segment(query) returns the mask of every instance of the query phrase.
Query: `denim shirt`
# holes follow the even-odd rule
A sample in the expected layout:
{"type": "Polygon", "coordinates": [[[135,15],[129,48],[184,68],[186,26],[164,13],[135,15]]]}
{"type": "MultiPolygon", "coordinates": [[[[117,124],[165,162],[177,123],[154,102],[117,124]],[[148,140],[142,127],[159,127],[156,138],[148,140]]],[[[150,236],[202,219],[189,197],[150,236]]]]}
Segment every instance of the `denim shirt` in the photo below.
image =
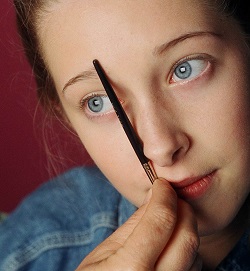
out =
{"type": "MultiPolygon", "coordinates": [[[[47,182],[25,199],[15,211],[0,224],[0,271],[60,271],[74,271],[88,253],[111,234],[131,216],[135,212],[136,208],[120,195],[96,167],[88,167],[86,168],[75,168],[58,177],[51,181],[47,182]]],[[[229,270],[239,271],[250,270],[250,257],[248,243],[248,233],[246,233],[239,242],[234,249],[216,270],[220,271],[229,270]]]]}

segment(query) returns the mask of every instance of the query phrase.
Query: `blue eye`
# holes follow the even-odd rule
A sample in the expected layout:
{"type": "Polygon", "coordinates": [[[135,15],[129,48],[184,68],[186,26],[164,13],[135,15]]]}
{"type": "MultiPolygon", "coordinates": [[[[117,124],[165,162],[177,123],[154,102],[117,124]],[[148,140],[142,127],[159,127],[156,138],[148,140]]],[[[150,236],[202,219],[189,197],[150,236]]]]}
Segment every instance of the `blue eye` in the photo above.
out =
{"type": "Polygon", "coordinates": [[[104,114],[108,112],[109,111],[113,110],[113,107],[109,99],[106,95],[100,95],[94,94],[89,97],[84,98],[81,102],[81,107],[85,107],[86,109],[92,113],[97,114],[104,114]]]}
{"type": "Polygon", "coordinates": [[[88,107],[91,111],[95,112],[99,112],[102,111],[103,107],[103,98],[99,96],[95,97],[94,97],[88,100],[88,107]]]}
{"type": "Polygon", "coordinates": [[[188,80],[192,79],[196,77],[204,71],[208,64],[209,63],[205,60],[201,59],[193,59],[195,60],[190,60],[182,63],[178,65],[175,69],[173,74],[172,79],[174,82],[178,82],[179,81],[188,79],[188,80]]]}

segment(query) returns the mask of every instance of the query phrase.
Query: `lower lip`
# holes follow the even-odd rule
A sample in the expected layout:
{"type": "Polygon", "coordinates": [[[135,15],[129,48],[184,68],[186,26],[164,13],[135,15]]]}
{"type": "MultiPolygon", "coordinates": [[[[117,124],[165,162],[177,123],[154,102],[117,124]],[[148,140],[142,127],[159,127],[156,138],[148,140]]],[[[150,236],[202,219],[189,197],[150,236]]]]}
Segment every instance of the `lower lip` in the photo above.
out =
{"type": "Polygon", "coordinates": [[[212,173],[197,181],[189,185],[182,188],[177,188],[176,191],[179,197],[185,200],[194,200],[199,198],[203,196],[206,192],[210,186],[215,173],[216,172],[212,172],[212,173]]]}

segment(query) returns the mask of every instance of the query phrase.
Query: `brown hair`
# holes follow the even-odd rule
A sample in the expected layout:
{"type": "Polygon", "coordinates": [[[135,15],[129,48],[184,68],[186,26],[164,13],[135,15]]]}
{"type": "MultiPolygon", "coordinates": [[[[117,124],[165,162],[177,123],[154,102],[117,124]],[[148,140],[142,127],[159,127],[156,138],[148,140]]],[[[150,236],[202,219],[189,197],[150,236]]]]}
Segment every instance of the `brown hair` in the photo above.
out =
{"type": "Polygon", "coordinates": [[[37,93],[40,103],[48,112],[52,112],[54,110],[54,106],[59,104],[59,100],[54,84],[53,80],[50,75],[47,69],[41,53],[39,41],[37,34],[37,30],[39,22],[39,15],[44,13],[48,0],[14,0],[16,10],[17,24],[20,35],[22,39],[23,44],[26,55],[34,73],[37,85],[37,93]]]}
{"type": "MultiPolygon", "coordinates": [[[[54,112],[54,108],[60,104],[59,98],[53,81],[47,69],[41,53],[37,31],[40,22],[41,22],[40,18],[47,12],[46,7],[48,8],[50,2],[47,0],[14,0],[14,2],[16,9],[18,29],[22,39],[27,57],[33,69],[37,84],[37,92],[40,103],[48,112],[54,112]]],[[[228,16],[234,16],[241,25],[244,31],[249,34],[250,32],[250,24],[249,20],[250,16],[250,12],[249,3],[244,0],[210,0],[205,3],[215,5],[220,10],[219,11],[228,16]]],[[[57,0],[49,0],[52,2],[57,0]]]]}

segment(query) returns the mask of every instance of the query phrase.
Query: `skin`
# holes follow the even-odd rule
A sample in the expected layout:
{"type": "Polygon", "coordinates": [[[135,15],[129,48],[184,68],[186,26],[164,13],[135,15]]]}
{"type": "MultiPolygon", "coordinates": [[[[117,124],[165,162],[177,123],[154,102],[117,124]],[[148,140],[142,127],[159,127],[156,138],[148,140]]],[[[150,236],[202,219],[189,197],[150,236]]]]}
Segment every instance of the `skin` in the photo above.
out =
{"type": "MultiPolygon", "coordinates": [[[[177,255],[183,245],[180,237],[183,232],[190,232],[192,246],[191,253],[184,252],[177,265],[170,270],[199,270],[200,264],[196,259],[197,251],[202,256],[203,264],[208,270],[212,270],[223,258],[233,246],[242,232],[242,227],[234,226],[235,218],[247,197],[250,189],[249,150],[249,92],[247,52],[237,27],[231,22],[224,20],[210,10],[206,9],[197,0],[181,1],[132,1],[99,0],[71,1],[64,0],[51,6],[38,31],[45,60],[56,86],[66,116],[95,162],[116,188],[135,205],[141,207],[135,217],[114,236],[83,262],[82,268],[115,255],[108,263],[112,266],[121,266],[120,252],[132,250],[131,239],[135,241],[137,237],[153,236],[154,229],[159,228],[165,237],[155,242],[149,238],[144,241],[155,251],[158,247],[156,255],[149,257],[146,251],[141,252],[141,259],[148,259],[147,268],[134,270],[161,270],[172,265],[174,256],[170,251],[176,251],[177,255]],[[92,59],[98,59],[105,70],[136,131],[143,143],[144,153],[152,162],[158,176],[164,178],[154,183],[152,196],[152,187],[130,145],[114,112],[108,103],[104,114],[95,114],[88,109],[86,103],[81,107],[82,101],[93,94],[105,95],[105,93],[92,65],[92,59]],[[193,197],[184,195],[184,201],[177,199],[174,189],[181,181],[206,175],[213,172],[209,185],[201,195],[193,197]],[[199,72],[195,77],[180,81],[173,77],[174,64],[187,57],[194,59],[199,66],[199,72]],[[161,53],[162,45],[183,35],[194,32],[207,33],[194,35],[171,44],[161,53]],[[152,222],[161,215],[156,205],[162,213],[170,214],[175,218],[171,221],[165,216],[164,228],[152,222]],[[81,80],[69,81],[84,71],[88,71],[88,76],[81,80]],[[105,247],[111,246],[116,253],[105,252],[105,247]],[[197,240],[194,236],[200,239],[199,250],[197,240]],[[145,196],[149,199],[145,205],[145,196]],[[196,221],[198,226],[198,234],[196,228],[196,221]]],[[[138,248],[143,245],[137,240],[138,248]]],[[[105,270],[104,265],[99,270],[105,270]]]]}

